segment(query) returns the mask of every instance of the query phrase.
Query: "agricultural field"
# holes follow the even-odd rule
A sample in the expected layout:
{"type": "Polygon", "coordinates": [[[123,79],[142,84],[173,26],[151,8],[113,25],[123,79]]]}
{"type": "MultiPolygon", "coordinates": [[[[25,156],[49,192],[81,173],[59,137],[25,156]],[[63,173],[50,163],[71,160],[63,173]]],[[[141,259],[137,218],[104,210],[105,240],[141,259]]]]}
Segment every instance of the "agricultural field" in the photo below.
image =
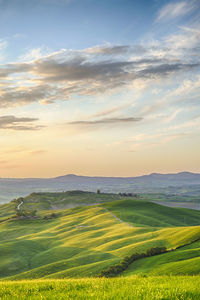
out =
{"type": "MultiPolygon", "coordinates": [[[[20,201],[7,204],[9,214],[6,220],[5,210],[2,210],[2,216],[5,220],[0,223],[0,253],[2,258],[0,262],[0,275],[2,279],[10,279],[14,280],[23,279],[54,278],[58,279],[67,278],[77,278],[98,276],[100,272],[113,265],[119,264],[124,257],[136,253],[145,253],[148,249],[156,247],[165,247],[169,251],[178,247],[191,244],[200,238],[200,211],[178,208],[165,207],[151,202],[133,198],[123,198],[116,194],[117,200],[113,199],[115,195],[88,193],[76,191],[64,196],[64,201],[60,201],[61,194],[56,198],[54,194],[31,195],[23,200],[20,210],[36,209],[36,217],[20,217],[12,214],[20,201]],[[61,209],[52,209],[52,204],[57,206],[61,202],[65,202],[65,205],[80,204],[76,207],[61,209]],[[80,206],[81,202],[85,205],[80,206]]],[[[191,259],[198,259],[198,250],[191,253],[191,259]]],[[[180,273],[193,275],[193,271],[186,268],[180,273]]],[[[196,268],[194,274],[198,274],[200,266],[196,268]]],[[[169,254],[174,255],[177,250],[169,254]]],[[[168,274],[167,270],[162,274],[168,274]]],[[[143,260],[152,258],[143,258],[143,260]]]]}
{"type": "Polygon", "coordinates": [[[137,299],[162,299],[161,295],[167,299],[198,299],[199,293],[197,283],[200,279],[200,211],[181,208],[171,208],[133,197],[123,197],[112,194],[97,194],[77,191],[73,192],[53,194],[45,193],[32,194],[25,198],[21,198],[1,206],[0,239],[0,298],[4,295],[4,299],[42,299],[52,299],[53,292],[60,299],[77,299],[76,297],[83,299],[117,299],[122,299],[126,294],[137,295],[137,299]],[[137,260],[132,262],[112,278],[99,278],[102,271],[119,266],[127,256],[139,255],[137,260]],[[148,257],[144,257],[151,249],[162,249],[166,252],[148,257]],[[36,210],[34,216],[29,213],[32,209],[36,210]],[[85,289],[89,292],[86,297],[85,289]],[[175,276],[173,280],[171,276],[175,276]]]}

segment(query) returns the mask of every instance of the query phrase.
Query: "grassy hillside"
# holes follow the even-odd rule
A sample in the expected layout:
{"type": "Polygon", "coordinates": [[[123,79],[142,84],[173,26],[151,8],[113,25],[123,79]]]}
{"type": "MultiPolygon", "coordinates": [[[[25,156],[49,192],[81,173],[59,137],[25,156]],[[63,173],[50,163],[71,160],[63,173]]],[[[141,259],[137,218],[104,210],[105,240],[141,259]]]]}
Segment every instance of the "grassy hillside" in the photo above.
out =
{"type": "Polygon", "coordinates": [[[8,281],[0,283],[0,298],[5,299],[15,299],[19,300],[32,299],[57,299],[70,300],[74,299],[89,300],[101,300],[113,300],[117,299],[119,300],[130,299],[147,300],[164,299],[173,300],[180,299],[184,300],[191,299],[198,300],[200,297],[200,292],[199,288],[200,282],[200,276],[171,276],[169,277],[165,276],[144,278],[140,277],[132,276],[131,277],[110,279],[87,279],[45,280],[23,281],[12,282],[8,281]]]}
{"type": "MultiPolygon", "coordinates": [[[[123,198],[120,195],[116,194],[110,194],[102,193],[98,194],[93,192],[77,191],[66,191],[68,192],[44,193],[33,193],[28,196],[24,198],[24,208],[27,209],[35,209],[39,210],[54,209],[61,209],[70,208],[82,205],[88,205],[97,204],[110,201],[119,200],[123,198]]],[[[129,197],[129,199],[135,199],[130,197],[129,197]]]]}
{"type": "Polygon", "coordinates": [[[123,276],[126,276],[136,274],[160,275],[165,274],[169,274],[167,275],[173,274],[177,275],[188,274],[200,274],[200,240],[191,244],[176,250],[177,251],[162,254],[156,257],[143,258],[143,259],[134,262],[130,266],[124,273],[123,271],[123,276]]]}
{"type": "MultiPolygon", "coordinates": [[[[126,256],[137,252],[141,253],[152,247],[165,246],[170,249],[190,243],[200,237],[200,216],[200,212],[184,209],[174,209],[135,199],[112,201],[115,195],[95,195],[96,202],[112,200],[111,202],[94,205],[55,210],[44,210],[48,201],[53,202],[54,194],[50,201],[45,193],[46,197],[42,202],[40,197],[36,202],[38,213],[38,218],[20,219],[11,219],[0,223],[0,253],[1,257],[0,264],[0,274],[1,278],[17,279],[82,277],[95,276],[108,267],[117,263],[126,256]]],[[[75,203],[93,202],[93,194],[73,192],[69,197],[75,203]]],[[[33,194],[26,198],[20,209],[30,209],[38,195],[33,194]]],[[[9,207],[9,213],[15,209],[12,202],[9,207]]],[[[56,197],[55,202],[60,202],[56,197]]]]}
{"type": "Polygon", "coordinates": [[[16,204],[13,202],[9,202],[11,203],[5,204],[0,205],[0,222],[2,222],[15,215],[16,213],[16,204]]]}
{"type": "Polygon", "coordinates": [[[167,207],[150,202],[138,200],[131,201],[129,200],[120,200],[122,201],[117,201],[104,204],[102,206],[106,208],[124,221],[132,224],[135,226],[142,226],[161,227],[182,226],[186,226],[199,225],[200,223],[199,221],[200,211],[189,210],[189,209],[167,207]]]}

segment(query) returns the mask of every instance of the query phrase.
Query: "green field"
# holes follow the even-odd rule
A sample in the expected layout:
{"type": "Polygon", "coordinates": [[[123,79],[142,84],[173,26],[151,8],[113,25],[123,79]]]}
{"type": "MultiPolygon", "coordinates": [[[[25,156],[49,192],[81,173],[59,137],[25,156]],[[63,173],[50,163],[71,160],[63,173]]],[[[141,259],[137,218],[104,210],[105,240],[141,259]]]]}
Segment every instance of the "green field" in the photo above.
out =
{"type": "Polygon", "coordinates": [[[123,274],[125,276],[136,274],[140,274],[140,275],[144,274],[149,276],[152,275],[160,275],[165,274],[169,275],[171,274],[175,275],[188,274],[200,274],[200,241],[196,242],[186,246],[182,247],[174,252],[165,253],[158,256],[144,258],[144,259],[136,261],[132,264],[130,266],[123,274]]]}
{"type": "MultiPolygon", "coordinates": [[[[24,208],[29,209],[45,210],[48,209],[61,209],[70,208],[82,205],[83,206],[91,205],[96,204],[113,201],[114,200],[119,200],[123,197],[117,194],[107,194],[103,193],[97,194],[92,192],[76,191],[66,191],[68,192],[48,193],[50,192],[42,193],[33,193],[24,198],[25,203],[24,204],[24,208]]],[[[130,197],[129,197],[129,199],[135,199],[130,197]]]]}
{"type": "MultiPolygon", "coordinates": [[[[200,211],[186,209],[170,208],[139,199],[129,198],[122,199],[119,195],[76,192],[51,194],[47,193],[29,195],[24,201],[20,209],[26,209],[37,208],[37,218],[20,218],[14,217],[16,204],[15,202],[2,206],[1,215],[3,219],[0,225],[0,253],[1,257],[0,266],[0,278],[16,280],[21,279],[56,278],[56,279],[90,277],[98,276],[102,270],[119,263],[126,256],[135,253],[143,253],[153,247],[165,247],[169,250],[188,244],[192,244],[200,238],[200,211]],[[60,202],[66,205],[85,205],[72,208],[53,210],[49,204],[59,206],[60,202]],[[6,208],[9,212],[6,217],[6,208]],[[92,201],[97,204],[92,206],[92,201]],[[48,195],[51,196],[48,201],[48,195]]],[[[153,272],[144,266],[144,272],[140,266],[136,270],[135,266],[142,264],[147,260],[156,259],[158,265],[157,269],[153,267],[155,274],[186,274],[191,275],[200,273],[199,255],[198,248],[188,251],[186,256],[182,255],[182,267],[179,273],[174,265],[179,264],[179,255],[175,254],[184,250],[178,249],[172,252],[154,257],[145,258],[133,263],[124,273],[131,274],[139,273],[146,274],[153,272]],[[167,265],[159,266],[158,261],[163,259],[167,254],[171,257],[170,273],[167,265]],[[187,266],[194,262],[195,268],[187,266]]]]}
{"type": "Polygon", "coordinates": [[[0,299],[6,300],[9,299],[50,299],[69,299],[67,300],[76,299],[84,300],[85,299],[104,300],[102,299],[117,300],[129,299],[154,300],[162,299],[169,300],[178,300],[176,299],[187,300],[191,299],[198,300],[200,297],[200,276],[174,276],[166,277],[168,276],[152,277],[140,277],[132,276],[128,277],[111,279],[85,279],[45,280],[23,281],[12,282],[8,281],[0,283],[0,299]]]}

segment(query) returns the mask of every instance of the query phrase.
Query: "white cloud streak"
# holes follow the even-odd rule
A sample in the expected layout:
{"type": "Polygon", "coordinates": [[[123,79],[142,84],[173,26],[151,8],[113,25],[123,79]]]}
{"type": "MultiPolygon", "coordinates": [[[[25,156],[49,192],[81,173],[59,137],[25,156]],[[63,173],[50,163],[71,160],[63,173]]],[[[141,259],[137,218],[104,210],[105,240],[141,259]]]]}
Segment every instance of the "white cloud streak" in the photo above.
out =
{"type": "Polygon", "coordinates": [[[187,14],[193,12],[196,7],[196,1],[180,1],[178,2],[172,2],[167,4],[160,9],[158,13],[156,21],[158,22],[162,21],[166,21],[179,18],[186,15],[187,14]]]}

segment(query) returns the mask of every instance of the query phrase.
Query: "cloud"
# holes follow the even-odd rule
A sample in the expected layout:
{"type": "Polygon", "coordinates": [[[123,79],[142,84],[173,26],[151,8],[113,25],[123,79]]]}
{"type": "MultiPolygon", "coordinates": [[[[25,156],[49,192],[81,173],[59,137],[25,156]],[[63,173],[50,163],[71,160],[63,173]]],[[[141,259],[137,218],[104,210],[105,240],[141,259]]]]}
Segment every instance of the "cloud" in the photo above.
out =
{"type": "Polygon", "coordinates": [[[56,59],[40,60],[36,61],[33,67],[33,72],[37,75],[42,76],[44,81],[52,82],[59,81],[78,81],[93,80],[102,81],[103,77],[109,80],[109,81],[114,78],[119,78],[128,75],[129,68],[134,64],[130,61],[114,61],[110,60],[97,62],[92,62],[87,60],[87,57],[79,56],[78,55],[71,59],[66,58],[66,60],[60,61],[56,59]]]}
{"type": "Polygon", "coordinates": [[[95,113],[89,117],[92,117],[90,118],[101,117],[112,114],[116,112],[122,111],[123,109],[127,109],[126,108],[131,106],[132,102],[128,102],[128,103],[121,105],[109,108],[105,110],[95,113]]]}
{"type": "Polygon", "coordinates": [[[44,150],[40,149],[42,150],[34,150],[29,152],[30,154],[35,156],[36,155],[42,155],[48,152],[46,151],[48,150],[44,150]]]}
{"type": "Polygon", "coordinates": [[[12,115],[8,115],[4,116],[0,116],[0,129],[4,129],[19,130],[36,130],[41,128],[41,126],[33,125],[32,122],[34,122],[38,120],[37,118],[21,117],[16,117],[12,115]]]}
{"type": "Polygon", "coordinates": [[[13,35],[13,38],[18,39],[23,39],[28,38],[26,37],[28,36],[23,33],[17,33],[13,35]]]}
{"type": "Polygon", "coordinates": [[[163,133],[148,134],[144,133],[140,134],[136,134],[135,136],[130,137],[127,139],[116,142],[114,144],[125,146],[125,149],[129,151],[130,152],[135,152],[152,148],[153,147],[157,147],[160,145],[164,145],[174,141],[175,141],[192,137],[191,136],[190,134],[182,132],[161,132],[163,133]]]}
{"type": "Polygon", "coordinates": [[[5,50],[7,48],[8,44],[9,43],[5,40],[0,39],[0,51],[5,50]]]}
{"type": "Polygon", "coordinates": [[[162,100],[155,101],[154,103],[147,105],[146,105],[141,109],[141,113],[143,116],[147,116],[151,114],[153,114],[159,110],[165,108],[168,104],[168,102],[167,101],[162,99],[162,100]]]}
{"type": "Polygon", "coordinates": [[[0,78],[3,79],[7,79],[8,77],[8,76],[19,73],[23,73],[31,71],[32,67],[31,64],[25,63],[12,63],[4,65],[3,65],[0,70],[0,78]]]}
{"type": "Polygon", "coordinates": [[[187,122],[183,122],[180,124],[178,124],[168,127],[167,130],[177,130],[184,129],[184,130],[192,128],[191,129],[193,130],[192,132],[194,133],[194,129],[198,131],[199,133],[200,125],[200,115],[195,115],[197,116],[193,116],[190,120],[185,121],[187,122]]]}
{"type": "Polygon", "coordinates": [[[163,64],[156,66],[151,66],[139,72],[142,78],[143,76],[149,78],[149,76],[154,77],[166,76],[167,75],[172,74],[179,71],[186,71],[200,66],[200,63],[177,63],[171,64],[167,63],[169,64],[163,64]]]}
{"type": "Polygon", "coordinates": [[[158,13],[156,21],[158,22],[161,21],[166,21],[179,18],[193,11],[196,7],[196,1],[181,1],[179,2],[172,2],[167,4],[160,9],[158,13]]]}
{"type": "Polygon", "coordinates": [[[4,58],[6,53],[5,52],[5,51],[8,46],[8,42],[6,40],[0,39],[0,61],[3,61],[4,58]]]}
{"type": "Polygon", "coordinates": [[[126,124],[135,123],[139,122],[143,120],[141,117],[127,117],[125,118],[105,118],[93,120],[81,120],[77,121],[69,122],[66,124],[73,125],[89,126],[93,126],[112,125],[117,125],[126,124]]]}
{"type": "Polygon", "coordinates": [[[94,54],[111,55],[115,55],[127,53],[132,48],[128,45],[106,45],[104,46],[100,45],[102,46],[97,46],[85,49],[84,51],[85,53],[94,54]]]}
{"type": "Polygon", "coordinates": [[[176,89],[171,91],[170,96],[172,97],[176,96],[177,97],[181,97],[182,100],[183,98],[183,97],[187,96],[191,97],[191,95],[197,95],[197,97],[200,93],[200,75],[197,76],[191,80],[190,79],[186,79],[182,82],[181,83],[176,89]]]}
{"type": "Polygon", "coordinates": [[[25,55],[26,61],[22,61],[1,65],[0,70],[1,87],[0,94],[0,107],[8,107],[26,105],[33,103],[48,104],[57,101],[64,101],[72,99],[74,95],[83,96],[95,96],[100,94],[114,92],[131,88],[134,90],[146,88],[146,82],[149,86],[154,80],[170,78],[176,74],[181,74],[195,70],[200,66],[198,50],[200,47],[200,28],[197,26],[193,28],[184,27],[179,29],[178,33],[164,38],[163,41],[153,41],[149,43],[139,45],[99,45],[91,48],[80,50],[70,50],[62,49],[56,52],[43,54],[40,48],[33,49],[25,55]]]}
{"type": "Polygon", "coordinates": [[[9,107],[26,105],[31,104],[35,102],[37,103],[38,102],[42,104],[48,104],[52,103],[57,100],[63,100],[68,99],[68,94],[66,90],[64,89],[60,89],[55,86],[44,84],[37,84],[39,85],[31,86],[23,86],[11,87],[7,86],[6,88],[2,88],[0,92],[0,107],[4,108],[9,107]],[[58,98],[60,97],[61,99],[58,98]]]}
{"type": "Polygon", "coordinates": [[[21,60],[25,61],[29,61],[38,59],[43,57],[44,56],[44,52],[48,51],[42,48],[34,48],[30,50],[25,54],[21,56],[21,60]]]}

